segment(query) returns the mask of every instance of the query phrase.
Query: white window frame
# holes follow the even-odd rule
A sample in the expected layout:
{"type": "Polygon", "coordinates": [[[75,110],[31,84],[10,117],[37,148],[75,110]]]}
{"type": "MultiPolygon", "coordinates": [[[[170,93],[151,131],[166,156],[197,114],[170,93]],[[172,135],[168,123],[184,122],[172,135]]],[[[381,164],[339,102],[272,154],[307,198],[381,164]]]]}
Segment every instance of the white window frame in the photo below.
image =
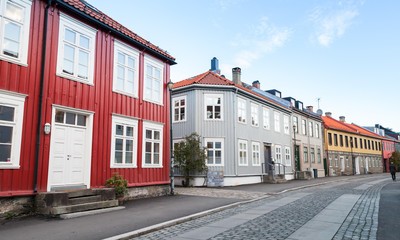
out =
{"type": "Polygon", "coordinates": [[[27,63],[29,44],[29,39],[31,15],[31,9],[32,1],[24,0],[2,0],[0,7],[0,37],[1,35],[0,42],[0,59],[20,65],[24,66],[28,66],[27,63]],[[10,19],[11,22],[21,27],[19,47],[18,51],[19,57],[14,57],[10,56],[3,53],[3,44],[5,33],[4,35],[5,23],[5,13],[7,2],[23,9],[23,18],[21,22],[19,22],[10,19]]]}
{"type": "MultiPolygon", "coordinates": [[[[139,71],[139,51],[134,48],[127,45],[117,40],[114,40],[114,57],[113,80],[113,91],[122,94],[136,98],[138,98],[138,93],[139,71]],[[128,92],[125,88],[121,90],[117,88],[118,72],[118,66],[120,66],[124,68],[124,76],[125,74],[124,85],[125,87],[126,86],[127,79],[126,78],[128,69],[129,70],[134,71],[134,77],[133,88],[134,86],[133,92],[128,92]],[[127,57],[133,58],[135,62],[134,63],[134,67],[132,68],[127,65],[128,64],[123,65],[118,62],[118,53],[122,53],[123,54],[127,57]]],[[[127,61],[127,59],[124,60],[127,61]]]]}
{"type": "Polygon", "coordinates": [[[329,167],[333,167],[333,158],[331,154],[329,156],[329,167]]]}
{"type": "MultiPolygon", "coordinates": [[[[208,161],[208,157],[206,160],[206,165],[209,166],[224,166],[224,139],[222,138],[204,138],[204,143],[206,148],[208,142],[213,142],[213,146],[214,146],[211,150],[214,152],[214,159],[212,164],[209,164],[208,161]],[[221,164],[216,164],[215,161],[215,153],[216,149],[215,147],[215,142],[221,142],[221,164]]],[[[209,151],[208,147],[207,150],[208,151],[209,151]]]]}
{"type": "Polygon", "coordinates": [[[259,125],[259,116],[258,111],[259,113],[258,109],[259,111],[259,105],[255,103],[251,103],[251,125],[255,127],[258,127],[259,125]]]}
{"type": "Polygon", "coordinates": [[[339,164],[338,155],[335,155],[335,167],[339,167],[339,164]]]}
{"type": "MultiPolygon", "coordinates": [[[[97,30],[69,16],[61,12],[60,15],[59,33],[58,40],[57,67],[56,74],[61,77],[80,82],[90,85],[94,85],[94,69],[96,38],[97,30]],[[89,53],[88,62],[88,76],[86,80],[82,78],[78,77],[78,55],[76,51],[75,51],[74,66],[75,71],[73,75],[63,72],[64,48],[64,42],[65,30],[66,28],[78,34],[89,38],[89,46],[88,55],[89,53]]],[[[79,49],[77,46],[74,50],[79,49]]]]}
{"type": "Polygon", "coordinates": [[[0,162],[0,169],[20,169],[20,161],[21,145],[23,125],[24,110],[24,106],[26,95],[0,90],[0,104],[5,106],[14,108],[14,117],[13,121],[6,121],[0,120],[0,126],[6,126],[13,127],[12,134],[11,150],[10,157],[9,161],[5,162],[0,162]]]}
{"type": "Polygon", "coordinates": [[[309,162],[308,155],[309,151],[308,153],[308,147],[307,146],[303,146],[303,155],[304,163],[308,163],[309,162]]]}
{"type": "Polygon", "coordinates": [[[315,136],[316,138],[320,138],[320,125],[317,123],[315,123],[315,136]]]}
{"type": "Polygon", "coordinates": [[[285,165],[287,166],[291,166],[291,160],[290,149],[289,147],[285,147],[285,165]]]}
{"type": "Polygon", "coordinates": [[[298,123],[299,125],[298,118],[297,116],[293,116],[293,124],[295,127],[295,131],[294,129],[295,133],[296,133],[300,132],[298,130],[299,128],[298,123]]]}
{"type": "MultiPolygon", "coordinates": [[[[224,112],[224,106],[223,108],[224,102],[223,94],[204,94],[204,119],[207,121],[223,121],[224,117],[223,110],[224,112]],[[212,105],[209,106],[220,106],[220,118],[215,118],[215,112],[214,110],[213,117],[214,118],[207,118],[207,99],[209,98],[213,99],[220,98],[221,100],[220,104],[212,105]]],[[[215,109],[214,107],[213,109],[215,109]]]]}
{"type": "Polygon", "coordinates": [[[248,141],[239,139],[238,142],[238,165],[241,166],[248,166],[248,141]],[[245,158],[243,159],[244,161],[242,162],[240,155],[241,152],[245,153],[245,158]],[[241,144],[244,144],[245,146],[245,148],[241,148],[241,144]]]}
{"type": "Polygon", "coordinates": [[[306,119],[302,119],[301,124],[302,122],[302,133],[303,135],[307,135],[307,123],[306,119]]]}
{"type": "Polygon", "coordinates": [[[110,158],[111,160],[110,164],[110,168],[136,168],[137,166],[137,157],[138,135],[138,120],[133,118],[120,116],[112,115],[112,122],[111,145],[111,154],[110,158]],[[123,150],[122,163],[115,163],[115,142],[116,138],[123,139],[123,150]],[[124,163],[126,159],[125,158],[125,152],[126,140],[133,140],[133,149],[132,154],[133,156],[132,163],[124,163]],[[123,125],[124,127],[124,133],[125,131],[126,126],[133,127],[133,135],[132,137],[124,136],[117,136],[116,133],[116,127],[117,123],[119,125],[123,125]]]}
{"type": "Polygon", "coordinates": [[[309,136],[312,137],[313,137],[313,122],[309,121],[308,124],[309,132],[309,136]]]}
{"type": "Polygon", "coordinates": [[[160,123],[160,124],[152,122],[143,121],[142,150],[142,168],[162,168],[163,166],[163,152],[164,154],[163,147],[163,124],[160,123]],[[152,148],[153,150],[154,143],[159,143],[160,155],[159,160],[159,164],[155,164],[153,163],[154,159],[154,152],[152,152],[152,156],[151,159],[152,163],[150,164],[146,164],[145,160],[146,154],[146,141],[148,141],[152,143],[152,148]],[[146,130],[157,131],[161,132],[160,133],[160,138],[158,141],[153,139],[149,140],[146,139],[146,130]]]}
{"type": "Polygon", "coordinates": [[[290,125],[289,120],[289,116],[285,115],[283,116],[284,124],[284,133],[288,135],[290,134],[290,130],[289,125],[290,125]]]}
{"type": "Polygon", "coordinates": [[[258,142],[252,142],[252,165],[255,166],[261,166],[260,153],[260,143],[258,142]]]}
{"type": "MultiPolygon", "coordinates": [[[[164,64],[160,61],[156,59],[146,55],[144,57],[144,66],[143,93],[143,100],[149,102],[160,105],[163,105],[164,89],[164,64]],[[149,66],[154,69],[156,68],[160,70],[160,75],[159,88],[160,92],[158,98],[159,98],[158,102],[155,98],[154,91],[154,87],[150,88],[150,86],[148,86],[147,77],[148,77],[147,72],[147,67],[149,66]],[[148,88],[150,89],[152,97],[148,97],[146,91],[147,93],[148,88]]],[[[153,80],[155,80],[153,76],[151,76],[152,80],[152,87],[154,82],[153,80]]]]}
{"type": "Polygon", "coordinates": [[[282,163],[282,149],[280,145],[275,145],[275,163],[282,163]]]}
{"type": "Polygon", "coordinates": [[[238,97],[237,100],[237,106],[238,122],[244,124],[248,123],[247,122],[247,101],[244,99],[238,97]]]}
{"type": "Polygon", "coordinates": [[[310,159],[311,163],[315,163],[315,148],[311,147],[310,148],[310,159]]]}
{"type": "Polygon", "coordinates": [[[322,159],[321,161],[321,148],[317,148],[317,163],[321,163],[322,159]]]}
{"type": "Polygon", "coordinates": [[[274,112],[274,129],[276,132],[280,132],[281,131],[280,126],[280,113],[275,111],[274,112]]]}
{"type": "Polygon", "coordinates": [[[267,108],[263,107],[263,127],[264,129],[269,130],[270,128],[270,118],[269,114],[270,110],[267,108]]]}
{"type": "Polygon", "coordinates": [[[187,110],[187,101],[186,94],[185,96],[181,96],[172,98],[172,109],[173,107],[172,117],[173,123],[184,122],[186,122],[187,110]],[[179,114],[179,118],[177,121],[175,118],[175,110],[178,109],[179,114]],[[184,116],[182,120],[181,118],[181,111],[182,107],[184,109],[184,116]],[[185,105],[184,103],[183,107],[181,104],[181,100],[184,100],[185,105]],[[175,106],[175,102],[177,101],[179,102],[178,106],[175,106]]]}

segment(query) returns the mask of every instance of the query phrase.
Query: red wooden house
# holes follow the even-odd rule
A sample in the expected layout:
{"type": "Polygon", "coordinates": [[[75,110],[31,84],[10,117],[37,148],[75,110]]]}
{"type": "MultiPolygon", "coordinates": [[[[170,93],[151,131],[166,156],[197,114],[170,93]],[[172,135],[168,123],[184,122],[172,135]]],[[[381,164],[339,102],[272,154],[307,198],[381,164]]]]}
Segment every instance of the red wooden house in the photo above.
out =
{"type": "Polygon", "coordinates": [[[389,137],[385,137],[382,141],[382,149],[383,159],[384,169],[383,169],[385,172],[389,172],[389,168],[390,164],[389,159],[392,155],[392,154],[395,150],[395,139],[390,139],[389,137]]]}
{"type": "Polygon", "coordinates": [[[107,179],[116,171],[127,179],[130,187],[152,186],[159,185],[169,188],[169,127],[170,111],[169,92],[166,86],[170,78],[170,65],[175,64],[175,59],[166,52],[134,33],[83,0],[0,0],[0,147],[0,196],[32,195],[36,192],[45,192],[60,189],[93,188],[102,187],[107,179]]]}

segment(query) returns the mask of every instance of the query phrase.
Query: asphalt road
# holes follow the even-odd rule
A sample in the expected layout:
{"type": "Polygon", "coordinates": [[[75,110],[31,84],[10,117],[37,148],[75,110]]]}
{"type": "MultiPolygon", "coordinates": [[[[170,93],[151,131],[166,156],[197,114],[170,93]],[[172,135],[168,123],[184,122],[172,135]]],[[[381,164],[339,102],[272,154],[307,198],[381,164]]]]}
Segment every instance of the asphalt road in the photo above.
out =
{"type": "Polygon", "coordinates": [[[381,193],[379,208],[379,214],[378,223],[379,221],[377,236],[377,240],[391,240],[391,239],[395,240],[400,239],[400,182],[391,182],[382,188],[381,193]]]}

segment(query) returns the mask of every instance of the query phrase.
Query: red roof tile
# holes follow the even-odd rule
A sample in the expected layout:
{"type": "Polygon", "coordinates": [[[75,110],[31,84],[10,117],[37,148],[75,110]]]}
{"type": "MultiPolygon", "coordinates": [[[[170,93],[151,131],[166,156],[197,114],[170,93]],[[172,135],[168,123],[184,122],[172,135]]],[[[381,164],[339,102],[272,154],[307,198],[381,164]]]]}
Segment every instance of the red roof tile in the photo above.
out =
{"type": "Polygon", "coordinates": [[[175,61],[175,58],[173,57],[165,51],[139,36],[135,33],[122,25],[105,14],[96,8],[92,6],[83,0],[59,0],[66,3],[80,11],[85,14],[92,17],[114,29],[118,31],[127,36],[133,40],[138,42],[155,51],[163,56],[175,61]]]}
{"type": "Polygon", "coordinates": [[[377,138],[385,138],[381,136],[359,126],[355,124],[351,124],[340,121],[337,120],[331,117],[325,116],[322,117],[324,125],[327,128],[333,129],[350,132],[352,133],[356,133],[377,138]]]}
{"type": "Polygon", "coordinates": [[[288,108],[263,96],[252,91],[251,90],[237,84],[211,71],[208,71],[199,75],[174,83],[174,89],[194,84],[216,85],[219,85],[234,86],[243,90],[251,94],[261,98],[267,101],[277,105],[286,109],[288,109],[288,108]]]}

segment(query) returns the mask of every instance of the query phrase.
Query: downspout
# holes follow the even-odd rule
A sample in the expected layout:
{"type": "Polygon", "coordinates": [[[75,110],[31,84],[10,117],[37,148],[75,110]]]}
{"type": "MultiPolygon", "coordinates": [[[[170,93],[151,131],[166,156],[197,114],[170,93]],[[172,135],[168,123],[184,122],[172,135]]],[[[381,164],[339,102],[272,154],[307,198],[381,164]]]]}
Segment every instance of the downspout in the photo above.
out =
{"type": "Polygon", "coordinates": [[[37,192],[38,174],[38,170],[40,151],[40,140],[42,129],[41,125],[42,117],[42,111],[44,84],[45,67],[46,57],[46,50],[47,36],[48,14],[49,7],[51,6],[53,0],[48,0],[48,2],[45,8],[44,19],[43,34],[42,53],[41,70],[40,85],[40,89],[38,115],[37,135],[36,150],[35,162],[34,173],[34,190],[35,194],[37,192]]]}
{"type": "MultiPolygon", "coordinates": [[[[236,126],[237,122],[236,123],[237,111],[237,100],[238,88],[236,88],[236,91],[234,101],[234,119],[233,123],[234,131],[234,147],[233,145],[234,152],[234,156],[237,154],[237,148],[236,150],[237,144],[237,130],[236,126]]],[[[235,176],[238,176],[238,163],[239,159],[234,157],[236,160],[236,162],[234,162],[234,168],[235,176]]],[[[238,155],[237,157],[239,157],[238,155]]]]}

